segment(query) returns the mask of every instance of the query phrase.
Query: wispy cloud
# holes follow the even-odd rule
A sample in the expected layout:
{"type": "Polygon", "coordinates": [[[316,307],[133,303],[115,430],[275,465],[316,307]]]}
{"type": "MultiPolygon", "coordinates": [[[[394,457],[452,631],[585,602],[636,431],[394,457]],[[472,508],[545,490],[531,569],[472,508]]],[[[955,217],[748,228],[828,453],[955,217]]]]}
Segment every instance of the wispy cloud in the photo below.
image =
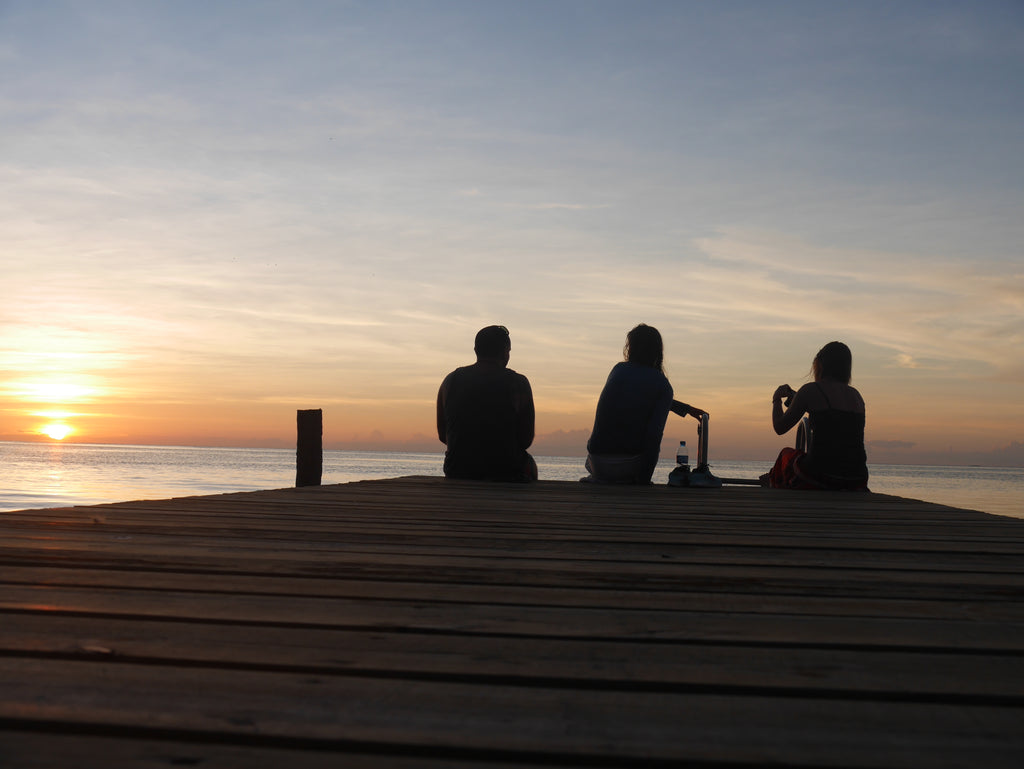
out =
{"type": "Polygon", "coordinates": [[[909,253],[887,253],[819,247],[772,233],[724,233],[717,237],[699,239],[697,246],[717,262],[732,265],[732,269],[757,276],[746,280],[766,280],[761,289],[742,292],[746,311],[771,318],[788,317],[810,327],[843,328],[882,347],[893,348],[897,364],[913,369],[923,357],[937,361],[982,360],[998,370],[1013,362],[1024,331],[1024,318],[1019,314],[1021,273],[1016,265],[980,260],[970,265],[909,253]]]}
{"type": "Polygon", "coordinates": [[[914,358],[912,356],[905,353],[900,353],[896,355],[896,362],[899,367],[913,369],[920,368],[920,363],[914,358]]]}
{"type": "Polygon", "coordinates": [[[526,208],[534,210],[566,210],[581,211],[605,209],[611,207],[607,204],[583,204],[561,203],[544,203],[525,206],[526,208]]]}

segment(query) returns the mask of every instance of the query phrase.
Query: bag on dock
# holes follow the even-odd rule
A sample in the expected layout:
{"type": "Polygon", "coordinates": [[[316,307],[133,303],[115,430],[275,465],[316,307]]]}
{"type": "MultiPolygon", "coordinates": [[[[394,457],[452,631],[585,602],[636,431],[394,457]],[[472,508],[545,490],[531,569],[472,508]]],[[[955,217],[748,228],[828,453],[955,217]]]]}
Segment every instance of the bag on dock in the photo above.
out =
{"type": "Polygon", "coordinates": [[[802,478],[798,473],[796,467],[797,461],[806,454],[803,450],[785,446],[780,452],[774,465],[768,475],[769,484],[771,488],[801,489],[818,488],[802,478]]]}

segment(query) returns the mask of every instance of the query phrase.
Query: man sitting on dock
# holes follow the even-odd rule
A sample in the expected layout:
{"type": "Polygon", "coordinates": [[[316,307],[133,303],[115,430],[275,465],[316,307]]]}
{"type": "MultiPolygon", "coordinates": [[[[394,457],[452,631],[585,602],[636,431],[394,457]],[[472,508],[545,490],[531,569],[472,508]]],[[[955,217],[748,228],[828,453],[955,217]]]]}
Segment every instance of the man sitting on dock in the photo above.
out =
{"type": "Polygon", "coordinates": [[[488,326],[478,332],[475,339],[476,364],[455,369],[442,381],[437,398],[437,426],[439,439],[446,445],[444,471],[446,478],[525,482],[537,480],[538,473],[535,461],[526,450],[534,440],[535,412],[531,386],[526,377],[508,368],[511,344],[508,330],[502,326],[488,326]]]}

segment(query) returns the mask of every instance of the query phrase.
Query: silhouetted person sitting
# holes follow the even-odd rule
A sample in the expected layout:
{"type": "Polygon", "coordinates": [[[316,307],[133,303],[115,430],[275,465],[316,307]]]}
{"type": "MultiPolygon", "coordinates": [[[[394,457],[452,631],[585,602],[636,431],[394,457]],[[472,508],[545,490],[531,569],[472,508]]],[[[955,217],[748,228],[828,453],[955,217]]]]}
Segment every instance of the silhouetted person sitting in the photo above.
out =
{"type": "Polygon", "coordinates": [[[527,378],[507,367],[511,348],[509,333],[504,326],[491,326],[480,329],[475,338],[476,363],[455,369],[442,381],[437,398],[437,426],[439,439],[446,444],[444,471],[446,478],[500,481],[528,482],[538,480],[537,464],[526,450],[533,442],[535,427],[535,411],[531,387],[527,378]]]}
{"type": "Polygon", "coordinates": [[[684,417],[688,414],[700,419],[705,411],[673,399],[673,389],[663,371],[663,343],[659,330],[645,324],[639,324],[628,333],[624,352],[625,362],[617,363],[609,374],[598,402],[593,429],[587,445],[588,453],[586,468],[591,474],[581,480],[589,482],[619,484],[649,484],[658,461],[664,429],[670,411],[684,417]]]}
{"type": "Polygon", "coordinates": [[[798,424],[805,413],[810,416],[806,451],[789,447],[782,449],[772,470],[762,478],[762,482],[775,488],[867,490],[868,472],[864,442],[865,404],[859,392],[849,384],[852,371],[852,354],[845,344],[835,341],[826,344],[817,354],[812,365],[813,381],[795,391],[787,384],[780,385],[773,394],[772,424],[776,433],[782,435],[798,424]],[[783,408],[782,399],[792,399],[787,408],[783,408]]]}

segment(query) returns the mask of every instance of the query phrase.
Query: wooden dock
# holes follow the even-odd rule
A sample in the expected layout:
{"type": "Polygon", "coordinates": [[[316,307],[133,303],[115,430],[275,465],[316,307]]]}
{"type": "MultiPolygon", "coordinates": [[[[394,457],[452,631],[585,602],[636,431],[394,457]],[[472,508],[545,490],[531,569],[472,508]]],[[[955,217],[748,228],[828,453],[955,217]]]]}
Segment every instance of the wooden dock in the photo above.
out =
{"type": "Polygon", "coordinates": [[[532,485],[487,484],[418,477],[318,487],[0,514],[0,768],[168,767],[422,769],[441,767],[648,766],[1024,768],[1024,521],[886,496],[750,489],[613,488],[551,480],[532,485]]]}

